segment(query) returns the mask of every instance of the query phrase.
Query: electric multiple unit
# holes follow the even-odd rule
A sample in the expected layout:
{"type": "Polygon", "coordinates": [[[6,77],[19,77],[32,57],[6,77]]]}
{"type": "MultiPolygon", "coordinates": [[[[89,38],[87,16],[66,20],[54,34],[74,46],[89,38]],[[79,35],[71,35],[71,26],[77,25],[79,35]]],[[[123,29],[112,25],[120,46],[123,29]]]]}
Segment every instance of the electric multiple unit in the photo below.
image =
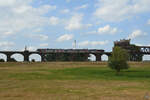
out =
{"type": "Polygon", "coordinates": [[[104,52],[104,50],[98,49],[37,49],[38,52],[45,53],[100,53],[104,52]]]}

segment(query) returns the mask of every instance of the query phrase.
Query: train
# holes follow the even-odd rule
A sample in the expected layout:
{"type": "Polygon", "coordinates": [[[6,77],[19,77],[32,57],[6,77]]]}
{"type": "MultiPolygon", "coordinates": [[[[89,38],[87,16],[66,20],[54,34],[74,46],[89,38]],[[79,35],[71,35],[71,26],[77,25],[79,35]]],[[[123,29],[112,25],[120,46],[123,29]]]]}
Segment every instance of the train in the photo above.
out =
{"type": "Polygon", "coordinates": [[[104,50],[100,49],[37,49],[38,52],[43,53],[101,53],[106,52],[104,50]]]}

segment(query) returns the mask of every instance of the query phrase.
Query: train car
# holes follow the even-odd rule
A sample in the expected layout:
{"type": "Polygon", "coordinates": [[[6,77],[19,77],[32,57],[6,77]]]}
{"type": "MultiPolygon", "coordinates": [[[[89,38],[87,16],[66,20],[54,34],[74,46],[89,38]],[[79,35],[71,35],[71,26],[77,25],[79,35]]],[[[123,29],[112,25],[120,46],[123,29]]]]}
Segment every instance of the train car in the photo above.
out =
{"type": "Polygon", "coordinates": [[[100,53],[104,52],[104,50],[96,49],[37,49],[38,52],[45,53],[100,53]]]}
{"type": "Polygon", "coordinates": [[[104,52],[104,50],[96,49],[91,49],[90,52],[93,53],[100,53],[104,52]]]}

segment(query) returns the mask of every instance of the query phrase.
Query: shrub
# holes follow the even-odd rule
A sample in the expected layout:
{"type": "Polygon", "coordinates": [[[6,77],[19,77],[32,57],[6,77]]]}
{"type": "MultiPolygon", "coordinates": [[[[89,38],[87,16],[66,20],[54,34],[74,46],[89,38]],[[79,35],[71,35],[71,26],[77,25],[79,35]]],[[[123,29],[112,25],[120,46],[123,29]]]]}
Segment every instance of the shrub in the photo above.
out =
{"type": "Polygon", "coordinates": [[[35,59],[32,59],[31,62],[35,62],[35,59]]]}
{"type": "Polygon", "coordinates": [[[5,62],[5,60],[4,59],[0,59],[0,62],[5,62]]]}
{"type": "Polygon", "coordinates": [[[18,61],[14,58],[10,58],[10,62],[16,62],[18,61]]]}
{"type": "Polygon", "coordinates": [[[126,50],[116,46],[117,47],[114,47],[112,54],[109,59],[108,62],[108,66],[112,69],[116,70],[116,74],[118,75],[120,73],[121,69],[128,69],[129,67],[128,63],[127,62],[129,58],[129,56],[126,50]]]}

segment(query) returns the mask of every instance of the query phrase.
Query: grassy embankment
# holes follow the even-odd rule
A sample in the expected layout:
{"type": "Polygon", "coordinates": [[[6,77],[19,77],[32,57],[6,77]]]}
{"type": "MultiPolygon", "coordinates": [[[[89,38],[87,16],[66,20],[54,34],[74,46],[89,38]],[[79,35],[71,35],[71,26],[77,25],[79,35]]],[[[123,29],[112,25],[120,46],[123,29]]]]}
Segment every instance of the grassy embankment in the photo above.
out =
{"type": "Polygon", "coordinates": [[[108,68],[106,62],[94,62],[96,63],[90,62],[53,62],[49,63],[0,63],[0,100],[56,100],[143,100],[143,98],[146,93],[150,93],[150,62],[141,63],[143,62],[138,63],[132,62],[129,63],[131,67],[129,70],[124,70],[120,76],[116,76],[114,71],[108,68]]]}

